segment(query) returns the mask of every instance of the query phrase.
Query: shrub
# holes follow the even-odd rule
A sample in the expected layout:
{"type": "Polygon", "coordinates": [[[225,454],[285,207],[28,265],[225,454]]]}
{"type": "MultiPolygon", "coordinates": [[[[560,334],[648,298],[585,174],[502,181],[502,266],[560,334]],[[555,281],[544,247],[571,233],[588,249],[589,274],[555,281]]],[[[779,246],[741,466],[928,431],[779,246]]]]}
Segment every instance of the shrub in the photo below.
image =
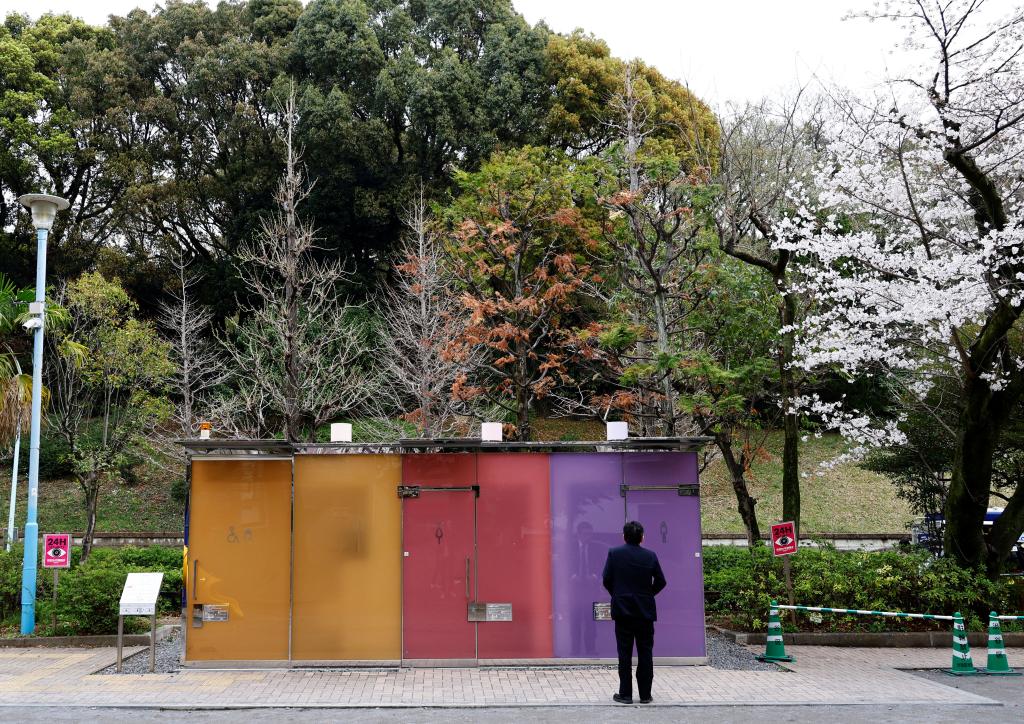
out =
{"type": "Polygon", "coordinates": [[[18,614],[20,610],[21,573],[21,565],[23,550],[21,544],[14,544],[10,553],[0,547],[0,623],[18,614]]]}
{"type": "MultiPolygon", "coordinates": [[[[56,635],[83,635],[115,633],[121,592],[128,572],[159,571],[164,574],[157,610],[158,615],[176,615],[180,610],[180,594],[182,582],[182,553],[180,549],[153,546],[148,548],[94,549],[85,565],[80,563],[81,552],[79,548],[72,549],[72,568],[60,573],[56,608],[57,620],[56,635]]],[[[20,546],[10,553],[0,552],[0,622],[13,623],[20,610],[21,551],[20,546]]],[[[52,577],[40,568],[37,589],[37,635],[53,635],[50,623],[54,609],[52,601],[52,577]]],[[[144,618],[129,617],[125,619],[125,631],[144,630],[148,624],[144,618]]]]}
{"type": "Polygon", "coordinates": [[[184,503],[188,496],[188,483],[186,477],[182,475],[180,476],[175,476],[171,484],[170,491],[171,499],[176,502],[180,503],[184,503]]]}
{"type": "MultiPolygon", "coordinates": [[[[803,548],[792,557],[793,592],[797,604],[828,607],[944,614],[961,611],[970,630],[986,630],[988,610],[1010,613],[1019,611],[1022,586],[1009,579],[989,580],[982,571],[959,568],[951,559],[933,559],[924,551],[891,551],[875,552],[841,551],[825,548],[803,548]]],[[[707,610],[709,618],[750,630],[763,630],[767,623],[767,609],[771,600],[787,601],[782,561],[774,558],[765,546],[752,552],[745,548],[710,547],[704,549],[705,589],[715,593],[708,599],[707,610]]],[[[890,630],[947,627],[945,622],[926,622],[854,615],[824,614],[819,625],[806,616],[798,617],[797,627],[802,630],[890,630]]]]}
{"type": "MultiPolygon", "coordinates": [[[[74,474],[74,465],[70,457],[70,449],[63,437],[49,429],[45,429],[40,442],[39,477],[42,481],[71,478],[74,474]]],[[[21,457],[21,465],[27,476],[28,456],[23,453],[21,457]]]]}

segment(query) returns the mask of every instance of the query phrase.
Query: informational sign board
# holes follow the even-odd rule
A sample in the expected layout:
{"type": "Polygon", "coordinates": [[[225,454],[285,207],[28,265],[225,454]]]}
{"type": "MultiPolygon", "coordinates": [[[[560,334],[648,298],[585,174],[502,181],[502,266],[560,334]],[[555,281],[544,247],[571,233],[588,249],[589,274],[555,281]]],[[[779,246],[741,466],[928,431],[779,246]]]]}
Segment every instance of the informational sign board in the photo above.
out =
{"type": "Polygon", "coordinates": [[[611,611],[611,602],[593,602],[593,619],[596,621],[608,621],[612,620],[611,611]]]}
{"type": "Polygon", "coordinates": [[[128,573],[120,600],[120,615],[155,615],[157,598],[159,594],[163,576],[163,572],[155,572],[151,573],[128,573]]]}
{"type": "Polygon", "coordinates": [[[70,568],[71,535],[66,533],[46,533],[43,537],[43,555],[42,564],[44,568],[70,568]]]}
{"type": "Polygon", "coordinates": [[[798,543],[796,536],[794,523],[791,521],[771,525],[771,539],[774,556],[780,556],[791,555],[797,551],[798,543]]]}

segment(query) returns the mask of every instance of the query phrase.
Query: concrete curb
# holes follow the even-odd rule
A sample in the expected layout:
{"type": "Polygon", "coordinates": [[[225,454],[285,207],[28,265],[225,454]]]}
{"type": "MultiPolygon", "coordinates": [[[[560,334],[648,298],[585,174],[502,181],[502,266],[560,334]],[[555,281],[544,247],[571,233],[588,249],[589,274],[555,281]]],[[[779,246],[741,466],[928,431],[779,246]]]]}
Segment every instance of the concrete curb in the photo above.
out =
{"type": "MultiPolygon", "coordinates": [[[[117,643],[117,635],[95,635],[91,636],[26,637],[20,638],[0,638],[0,648],[34,648],[38,647],[55,648],[102,647],[114,647],[117,643]]],[[[126,634],[123,641],[124,647],[135,646],[148,646],[150,642],[149,633],[145,634],[126,634]]],[[[157,642],[164,640],[176,629],[180,627],[180,624],[166,624],[157,626],[156,635],[157,642]]]]}
{"type": "MultiPolygon", "coordinates": [[[[784,633],[784,644],[792,645],[850,647],[883,648],[950,648],[952,644],[952,632],[935,631],[933,632],[806,632],[784,633]]],[[[766,645],[766,634],[733,631],[715,626],[710,627],[741,645],[766,645]]],[[[1003,632],[1003,638],[1005,647],[1024,647],[1024,633],[1015,632],[1011,633],[1003,632]]],[[[987,644],[987,632],[970,632],[967,637],[971,646],[977,648],[984,648],[987,644]]]]}

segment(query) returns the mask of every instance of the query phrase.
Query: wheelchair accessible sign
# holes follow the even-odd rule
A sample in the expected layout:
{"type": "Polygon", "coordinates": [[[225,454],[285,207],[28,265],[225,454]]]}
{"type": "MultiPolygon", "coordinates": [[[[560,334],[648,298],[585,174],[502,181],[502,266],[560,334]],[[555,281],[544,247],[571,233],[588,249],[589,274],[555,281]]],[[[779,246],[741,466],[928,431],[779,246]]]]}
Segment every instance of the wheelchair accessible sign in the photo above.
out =
{"type": "Polygon", "coordinates": [[[64,533],[49,533],[44,534],[43,557],[42,564],[44,568],[70,568],[71,535],[64,533]]]}
{"type": "Polygon", "coordinates": [[[780,556],[791,555],[797,551],[798,544],[795,532],[795,526],[793,522],[789,521],[771,525],[771,539],[774,556],[780,556]]]}

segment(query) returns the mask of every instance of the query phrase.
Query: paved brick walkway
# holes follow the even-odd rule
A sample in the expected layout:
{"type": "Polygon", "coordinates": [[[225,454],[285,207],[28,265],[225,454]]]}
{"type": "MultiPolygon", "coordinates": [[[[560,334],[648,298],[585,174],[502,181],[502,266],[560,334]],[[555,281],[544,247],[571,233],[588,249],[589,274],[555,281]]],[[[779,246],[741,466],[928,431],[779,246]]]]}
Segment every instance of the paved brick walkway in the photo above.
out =
{"type": "MultiPolygon", "coordinates": [[[[187,670],[172,674],[108,676],[91,673],[114,662],[114,649],[0,649],[0,705],[215,707],[305,707],[482,706],[614,704],[609,700],[618,683],[614,668],[538,669],[270,670],[187,670]]],[[[790,647],[797,660],[786,672],[719,671],[710,667],[657,667],[654,691],[657,705],[855,704],[985,704],[993,701],[897,670],[949,666],[950,652],[936,649],[861,649],[822,647],[790,647]]],[[[1010,651],[1010,665],[1024,668],[1024,651],[1010,651]]]]}

